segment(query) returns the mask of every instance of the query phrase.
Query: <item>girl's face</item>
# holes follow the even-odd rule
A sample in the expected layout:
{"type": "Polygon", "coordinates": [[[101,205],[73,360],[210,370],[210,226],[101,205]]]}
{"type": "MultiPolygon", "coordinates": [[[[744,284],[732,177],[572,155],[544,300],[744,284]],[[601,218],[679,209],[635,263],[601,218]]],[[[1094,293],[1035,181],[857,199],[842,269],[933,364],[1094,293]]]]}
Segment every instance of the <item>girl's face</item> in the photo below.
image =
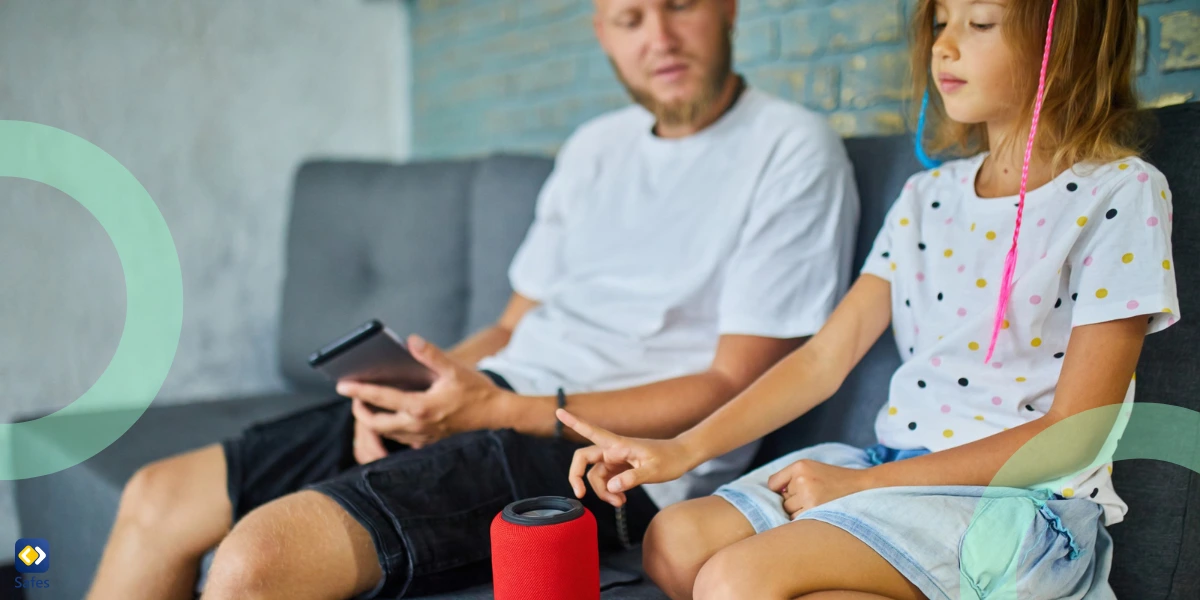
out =
{"type": "Polygon", "coordinates": [[[1014,88],[1015,76],[1012,54],[1002,34],[1004,12],[1009,0],[937,0],[931,73],[948,115],[954,121],[966,124],[985,123],[1002,126],[1018,116],[1022,104],[1014,88]]]}

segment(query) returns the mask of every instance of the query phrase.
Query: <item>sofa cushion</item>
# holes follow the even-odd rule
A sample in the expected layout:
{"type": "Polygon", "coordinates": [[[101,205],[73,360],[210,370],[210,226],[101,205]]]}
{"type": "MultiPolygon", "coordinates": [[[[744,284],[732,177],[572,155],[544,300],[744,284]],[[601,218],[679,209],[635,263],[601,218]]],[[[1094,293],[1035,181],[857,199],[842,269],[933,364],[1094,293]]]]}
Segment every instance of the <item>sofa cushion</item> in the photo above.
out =
{"type": "Polygon", "coordinates": [[[533,219],[537,196],[553,165],[552,160],[542,157],[507,155],[498,155],[481,160],[470,189],[468,228],[469,258],[468,280],[470,292],[468,298],[465,334],[469,334],[495,322],[512,294],[507,270],[533,219]]]}
{"type": "Polygon", "coordinates": [[[285,377],[297,386],[331,388],[329,382],[308,367],[306,359],[310,353],[368,319],[377,317],[402,336],[414,331],[443,346],[458,341],[463,330],[467,293],[467,194],[476,165],[473,161],[399,164],[319,161],[306,163],[296,175],[287,245],[287,260],[281,311],[279,342],[280,367],[285,377]]]}

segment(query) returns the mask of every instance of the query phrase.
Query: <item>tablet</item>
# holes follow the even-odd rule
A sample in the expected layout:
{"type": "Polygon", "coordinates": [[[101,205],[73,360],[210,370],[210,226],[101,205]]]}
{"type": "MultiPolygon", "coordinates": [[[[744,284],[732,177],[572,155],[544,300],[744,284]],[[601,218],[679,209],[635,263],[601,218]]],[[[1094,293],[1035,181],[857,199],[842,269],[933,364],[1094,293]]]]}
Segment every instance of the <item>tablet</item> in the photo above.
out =
{"type": "Polygon", "coordinates": [[[383,385],[407,391],[423,391],[429,388],[436,375],[412,356],[400,338],[378,320],[374,318],[310,355],[308,364],[331,380],[336,381],[345,379],[359,382],[383,385]]]}

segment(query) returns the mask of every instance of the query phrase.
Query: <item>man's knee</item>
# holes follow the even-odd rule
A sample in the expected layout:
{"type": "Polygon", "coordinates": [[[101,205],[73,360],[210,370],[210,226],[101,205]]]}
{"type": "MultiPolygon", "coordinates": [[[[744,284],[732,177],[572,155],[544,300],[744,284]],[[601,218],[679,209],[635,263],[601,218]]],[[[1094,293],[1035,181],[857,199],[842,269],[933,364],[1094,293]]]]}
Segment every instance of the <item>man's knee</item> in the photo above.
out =
{"type": "Polygon", "coordinates": [[[647,574],[674,599],[689,596],[697,572],[707,557],[716,550],[707,547],[708,542],[701,533],[700,512],[692,502],[684,502],[667,507],[655,516],[648,527],[643,544],[643,566],[647,574]]]}
{"type": "Polygon", "coordinates": [[[184,514],[179,504],[178,492],[182,478],[187,476],[177,459],[171,458],[155,462],[138,469],[127,483],[121,497],[118,518],[151,531],[160,530],[168,526],[172,519],[178,519],[184,514]]]}
{"type": "Polygon", "coordinates": [[[270,578],[279,574],[282,548],[267,537],[235,528],[231,533],[218,547],[207,575],[204,592],[204,600],[216,600],[238,598],[252,599],[258,597],[271,587],[270,578]]]}

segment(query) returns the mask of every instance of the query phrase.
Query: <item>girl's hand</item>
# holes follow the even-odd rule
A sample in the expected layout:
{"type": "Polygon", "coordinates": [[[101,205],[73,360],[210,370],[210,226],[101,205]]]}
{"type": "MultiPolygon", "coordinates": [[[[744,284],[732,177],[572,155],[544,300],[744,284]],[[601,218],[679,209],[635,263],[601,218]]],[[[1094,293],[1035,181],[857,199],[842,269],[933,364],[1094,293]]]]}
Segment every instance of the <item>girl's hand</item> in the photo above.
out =
{"type": "Polygon", "coordinates": [[[575,495],[581,499],[587,491],[582,478],[589,464],[595,464],[586,475],[598,497],[614,506],[622,506],[626,500],[624,492],[644,483],[655,483],[673,480],[687,472],[692,466],[684,445],[674,440],[658,440],[622,437],[583,421],[560,408],[555,414],[561,422],[595,444],[576,451],[571,466],[569,476],[575,495]]]}
{"type": "Polygon", "coordinates": [[[848,469],[806,459],[797,461],[771,476],[768,480],[768,487],[782,496],[784,500],[784,509],[790,516],[794,520],[800,513],[836,499],[872,488],[867,481],[865,469],[848,469]]]}
{"type": "MultiPolygon", "coordinates": [[[[357,463],[366,464],[384,457],[388,454],[380,435],[360,420],[354,419],[353,455],[357,463]]],[[[354,403],[361,402],[354,399],[354,403]]]]}

